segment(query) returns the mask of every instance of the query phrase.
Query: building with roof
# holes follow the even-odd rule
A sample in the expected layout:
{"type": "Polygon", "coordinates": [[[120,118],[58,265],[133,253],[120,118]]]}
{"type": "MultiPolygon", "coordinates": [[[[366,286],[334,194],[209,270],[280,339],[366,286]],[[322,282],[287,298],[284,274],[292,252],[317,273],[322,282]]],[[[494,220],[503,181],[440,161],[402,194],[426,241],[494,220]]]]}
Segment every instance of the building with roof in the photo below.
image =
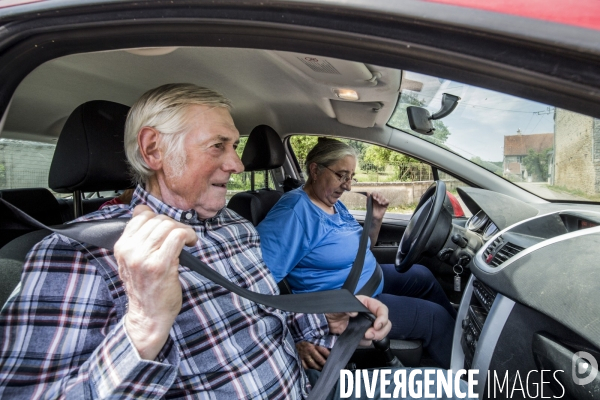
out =
{"type": "Polygon", "coordinates": [[[538,154],[554,147],[554,133],[549,133],[522,135],[519,129],[516,135],[512,135],[504,136],[504,147],[503,168],[504,174],[521,179],[525,181],[532,177],[532,171],[528,172],[526,167],[523,163],[524,158],[528,155],[530,150],[534,150],[538,154]]]}

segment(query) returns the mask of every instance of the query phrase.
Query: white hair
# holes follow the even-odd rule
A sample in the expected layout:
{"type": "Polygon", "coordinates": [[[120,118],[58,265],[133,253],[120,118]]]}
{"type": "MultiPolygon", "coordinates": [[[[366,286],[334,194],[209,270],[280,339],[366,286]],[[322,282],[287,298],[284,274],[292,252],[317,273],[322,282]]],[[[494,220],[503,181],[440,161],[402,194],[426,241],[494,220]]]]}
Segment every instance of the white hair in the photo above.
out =
{"type": "Polygon", "coordinates": [[[125,126],[124,144],[126,156],[134,179],[137,183],[146,184],[154,174],[141,155],[138,143],[138,133],[145,127],[152,127],[160,133],[160,145],[166,160],[173,166],[174,172],[181,174],[186,161],[186,153],[183,145],[185,137],[189,129],[189,124],[185,117],[189,107],[195,105],[203,105],[231,109],[231,102],[218,92],[192,84],[167,84],[148,91],[138,99],[129,112],[125,126]]]}
{"type": "Polygon", "coordinates": [[[315,162],[320,171],[322,166],[328,167],[347,156],[351,156],[357,159],[357,153],[355,149],[345,143],[338,140],[325,137],[319,137],[318,142],[310,151],[307,156],[305,162],[306,171],[310,181],[311,180],[310,165],[315,162]]]}

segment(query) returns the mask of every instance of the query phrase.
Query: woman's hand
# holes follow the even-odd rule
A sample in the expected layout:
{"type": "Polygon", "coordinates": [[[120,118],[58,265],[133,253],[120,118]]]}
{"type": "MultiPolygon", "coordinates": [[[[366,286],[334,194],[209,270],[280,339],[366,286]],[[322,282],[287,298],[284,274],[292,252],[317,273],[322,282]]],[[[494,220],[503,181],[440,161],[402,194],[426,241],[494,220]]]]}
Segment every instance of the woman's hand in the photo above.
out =
{"type": "Polygon", "coordinates": [[[304,341],[296,343],[296,348],[300,357],[301,362],[304,369],[310,369],[321,370],[325,364],[326,360],[330,353],[330,350],[324,347],[315,345],[307,341],[304,341]]]}

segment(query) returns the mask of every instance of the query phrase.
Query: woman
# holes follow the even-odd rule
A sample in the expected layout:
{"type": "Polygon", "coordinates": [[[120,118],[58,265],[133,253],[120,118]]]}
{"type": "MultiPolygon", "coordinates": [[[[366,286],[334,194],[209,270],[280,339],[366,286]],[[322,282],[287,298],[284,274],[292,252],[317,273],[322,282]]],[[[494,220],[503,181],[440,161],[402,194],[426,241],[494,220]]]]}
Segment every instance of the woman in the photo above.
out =
{"type": "MultiPolygon", "coordinates": [[[[294,293],[321,291],[341,288],[347,277],[357,252],[362,228],[339,200],[343,193],[350,190],[356,166],[357,155],[353,148],[335,139],[320,138],[318,143],[309,153],[306,160],[308,179],[304,186],[286,193],[257,227],[260,234],[263,258],[278,282],[285,277],[294,293]]],[[[393,325],[389,337],[393,339],[421,339],[433,359],[444,368],[449,368],[452,338],[456,313],[439,284],[428,269],[420,265],[414,265],[407,273],[399,274],[393,265],[381,265],[384,279],[372,296],[383,302],[390,310],[390,319],[393,325]]],[[[373,193],[373,220],[369,235],[371,247],[375,243],[389,202],[380,193],[373,193]]],[[[305,367],[320,369],[328,352],[305,343],[298,346],[305,367]]],[[[376,267],[376,259],[368,248],[363,269],[357,288],[357,292],[368,281],[376,267]]]]}

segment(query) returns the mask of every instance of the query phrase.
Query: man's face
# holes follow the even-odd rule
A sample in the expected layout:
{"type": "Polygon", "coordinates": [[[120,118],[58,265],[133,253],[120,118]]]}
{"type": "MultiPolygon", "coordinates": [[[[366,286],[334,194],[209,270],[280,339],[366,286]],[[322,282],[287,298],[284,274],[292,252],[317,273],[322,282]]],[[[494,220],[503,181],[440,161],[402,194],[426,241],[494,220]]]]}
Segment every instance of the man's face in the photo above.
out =
{"type": "Polygon", "coordinates": [[[211,108],[207,106],[190,106],[186,117],[189,122],[189,130],[184,140],[184,147],[186,154],[185,160],[177,160],[176,156],[171,159],[165,159],[163,165],[163,173],[158,175],[162,200],[166,203],[181,209],[195,209],[201,219],[212,218],[225,204],[227,187],[231,174],[243,172],[244,167],[235,150],[239,141],[239,134],[228,110],[224,108],[211,108]]]}

